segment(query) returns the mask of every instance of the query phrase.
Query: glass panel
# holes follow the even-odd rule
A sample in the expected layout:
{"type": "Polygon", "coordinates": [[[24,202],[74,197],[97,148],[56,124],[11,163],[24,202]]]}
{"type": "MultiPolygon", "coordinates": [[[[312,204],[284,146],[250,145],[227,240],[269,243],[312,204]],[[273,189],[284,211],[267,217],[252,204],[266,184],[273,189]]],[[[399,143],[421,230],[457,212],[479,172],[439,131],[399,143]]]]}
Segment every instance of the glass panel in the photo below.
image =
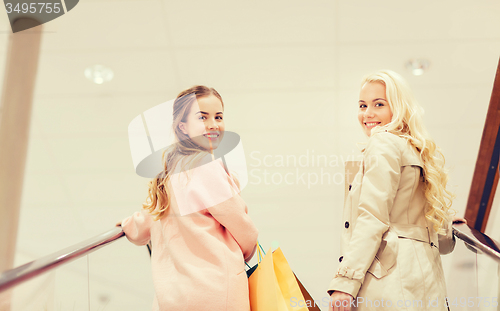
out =
{"type": "Polygon", "coordinates": [[[477,297],[476,301],[478,305],[478,310],[500,310],[498,307],[498,298],[499,294],[498,290],[499,280],[499,267],[498,262],[494,260],[490,257],[484,254],[477,254],[477,275],[478,279],[477,282],[478,286],[477,297]]]}
{"type": "Polygon", "coordinates": [[[15,287],[9,291],[2,293],[0,300],[6,301],[10,299],[11,311],[26,311],[41,310],[45,311],[58,310],[65,310],[80,311],[89,310],[88,303],[88,278],[87,257],[83,257],[74,261],[36,277],[15,287]]]}
{"type": "Polygon", "coordinates": [[[499,268],[498,263],[490,257],[479,252],[475,254],[475,250],[467,247],[463,241],[458,240],[454,251],[452,268],[448,275],[447,284],[450,309],[454,311],[463,311],[467,310],[482,311],[487,311],[500,310],[498,306],[498,300],[499,268]]]}
{"type": "Polygon", "coordinates": [[[54,310],[64,310],[85,311],[89,311],[88,296],[88,260],[87,255],[66,265],[61,266],[55,269],[55,275],[54,306],[54,310]]]}
{"type": "Polygon", "coordinates": [[[467,297],[472,296],[476,297],[477,289],[476,264],[476,254],[468,248],[462,240],[457,239],[456,245],[452,255],[443,256],[443,261],[451,259],[453,264],[449,265],[451,269],[447,274],[447,284],[448,302],[450,310],[456,311],[477,310],[476,308],[469,308],[467,305],[467,297]],[[465,303],[460,303],[465,301],[465,303]]]}
{"type": "Polygon", "coordinates": [[[57,310],[86,311],[92,310],[101,311],[124,311],[151,310],[154,296],[151,269],[150,257],[146,247],[137,247],[130,243],[126,238],[122,238],[88,255],[50,271],[17,286],[9,292],[3,293],[0,297],[0,310],[2,310],[2,301],[10,300],[11,311],[28,311],[39,310],[48,311],[57,310]]]}
{"type": "Polygon", "coordinates": [[[146,247],[138,247],[129,242],[126,238],[123,238],[110,244],[89,255],[90,270],[90,310],[123,311],[151,310],[153,302],[154,292],[152,278],[150,257],[146,247]]]}

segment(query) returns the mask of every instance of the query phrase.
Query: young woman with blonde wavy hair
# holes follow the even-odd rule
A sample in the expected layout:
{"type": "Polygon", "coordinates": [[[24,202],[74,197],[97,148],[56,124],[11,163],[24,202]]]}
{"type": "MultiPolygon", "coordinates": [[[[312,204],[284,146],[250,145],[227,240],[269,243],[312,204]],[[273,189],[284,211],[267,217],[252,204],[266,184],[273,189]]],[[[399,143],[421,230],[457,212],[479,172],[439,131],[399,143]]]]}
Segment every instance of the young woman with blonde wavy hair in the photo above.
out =
{"type": "Polygon", "coordinates": [[[421,108],[414,99],[410,89],[401,76],[389,70],[384,70],[365,76],[362,82],[359,100],[358,120],[369,140],[363,152],[363,162],[349,189],[344,208],[344,228],[342,234],[340,263],[336,274],[330,284],[328,292],[331,296],[330,310],[447,310],[446,288],[440,256],[453,250],[455,242],[451,232],[451,203],[454,195],[446,189],[448,174],[444,167],[444,156],[424,128],[421,116],[421,108]]]}
{"type": "Polygon", "coordinates": [[[121,225],[128,239],[136,245],[144,245],[151,241],[152,247],[151,259],[155,292],[154,310],[191,310],[232,311],[237,310],[250,311],[249,302],[248,282],[244,267],[244,260],[249,260],[254,254],[258,232],[247,213],[247,208],[240,196],[238,182],[226,169],[221,159],[212,158],[212,151],[218,147],[224,136],[224,108],[221,96],[215,89],[202,86],[195,86],[180,93],[173,104],[173,129],[177,142],[163,153],[163,171],[149,183],[148,198],[141,211],[123,220],[121,225]]]}

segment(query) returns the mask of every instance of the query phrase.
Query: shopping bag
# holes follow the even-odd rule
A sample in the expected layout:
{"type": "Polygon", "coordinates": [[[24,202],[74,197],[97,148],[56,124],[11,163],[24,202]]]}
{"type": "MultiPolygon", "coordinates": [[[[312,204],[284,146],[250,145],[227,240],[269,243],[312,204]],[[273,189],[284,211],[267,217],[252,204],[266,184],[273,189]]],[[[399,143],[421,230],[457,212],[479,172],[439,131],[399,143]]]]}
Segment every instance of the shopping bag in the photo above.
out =
{"type": "Polygon", "coordinates": [[[302,292],[296,278],[284,256],[280,248],[271,253],[271,249],[262,258],[262,251],[258,244],[257,249],[259,257],[259,263],[249,270],[249,281],[250,301],[251,311],[308,311],[302,292]]]}
{"type": "Polygon", "coordinates": [[[308,308],[309,311],[321,311],[321,310],[318,305],[322,303],[320,302],[316,302],[305,288],[301,282],[297,277],[294,273],[294,275],[296,280],[298,284],[303,296],[305,299],[305,303],[308,308]]]}

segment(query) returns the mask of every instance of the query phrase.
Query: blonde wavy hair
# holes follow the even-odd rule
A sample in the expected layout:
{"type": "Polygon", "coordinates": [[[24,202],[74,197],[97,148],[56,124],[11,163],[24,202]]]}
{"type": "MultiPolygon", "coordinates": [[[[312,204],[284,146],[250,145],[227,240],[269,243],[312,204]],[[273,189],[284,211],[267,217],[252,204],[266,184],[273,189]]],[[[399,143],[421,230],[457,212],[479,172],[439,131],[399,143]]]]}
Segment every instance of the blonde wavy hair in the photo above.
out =
{"type": "Polygon", "coordinates": [[[148,195],[146,201],[142,207],[158,220],[163,216],[169,207],[171,194],[168,185],[172,172],[181,161],[182,169],[183,172],[188,164],[192,166],[208,154],[208,151],[203,149],[192,141],[187,134],[184,134],[179,127],[180,122],[186,122],[193,103],[199,98],[212,95],[216,96],[221,102],[224,109],[224,105],[221,96],[215,89],[204,86],[197,85],[183,91],[178,94],[173,106],[173,122],[172,126],[175,134],[176,143],[165,150],[162,157],[164,170],[148,183],[148,195]]]}
{"type": "Polygon", "coordinates": [[[455,195],[446,188],[448,177],[448,172],[445,168],[445,160],[444,156],[433,140],[429,136],[422,122],[422,114],[423,110],[414,98],[410,88],[404,79],[398,74],[389,70],[382,70],[377,72],[370,74],[363,78],[361,88],[367,83],[380,83],[386,86],[386,98],[393,114],[391,122],[383,126],[377,127],[372,130],[372,135],[381,131],[387,131],[406,139],[420,154],[421,159],[423,163],[423,173],[425,185],[425,196],[428,202],[425,213],[426,218],[433,223],[435,231],[439,233],[444,233],[443,228],[453,212],[450,208],[455,195]]]}

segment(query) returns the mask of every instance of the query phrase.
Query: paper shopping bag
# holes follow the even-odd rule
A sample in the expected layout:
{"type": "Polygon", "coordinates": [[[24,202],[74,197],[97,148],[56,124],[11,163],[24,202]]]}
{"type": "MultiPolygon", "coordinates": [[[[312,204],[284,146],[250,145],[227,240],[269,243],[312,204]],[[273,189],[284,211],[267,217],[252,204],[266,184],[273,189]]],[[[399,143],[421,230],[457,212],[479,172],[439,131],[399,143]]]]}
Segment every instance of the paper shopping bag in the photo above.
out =
{"type": "Polygon", "coordinates": [[[270,250],[258,264],[249,277],[250,305],[252,311],[309,311],[304,303],[298,303],[305,301],[295,276],[289,266],[280,248],[278,248],[274,253],[270,250]]]}
{"type": "Polygon", "coordinates": [[[297,277],[294,273],[294,275],[296,280],[298,284],[306,303],[305,303],[308,308],[309,311],[321,311],[318,305],[319,304],[322,302],[316,303],[315,301],[305,288],[301,282],[297,277]]]}

